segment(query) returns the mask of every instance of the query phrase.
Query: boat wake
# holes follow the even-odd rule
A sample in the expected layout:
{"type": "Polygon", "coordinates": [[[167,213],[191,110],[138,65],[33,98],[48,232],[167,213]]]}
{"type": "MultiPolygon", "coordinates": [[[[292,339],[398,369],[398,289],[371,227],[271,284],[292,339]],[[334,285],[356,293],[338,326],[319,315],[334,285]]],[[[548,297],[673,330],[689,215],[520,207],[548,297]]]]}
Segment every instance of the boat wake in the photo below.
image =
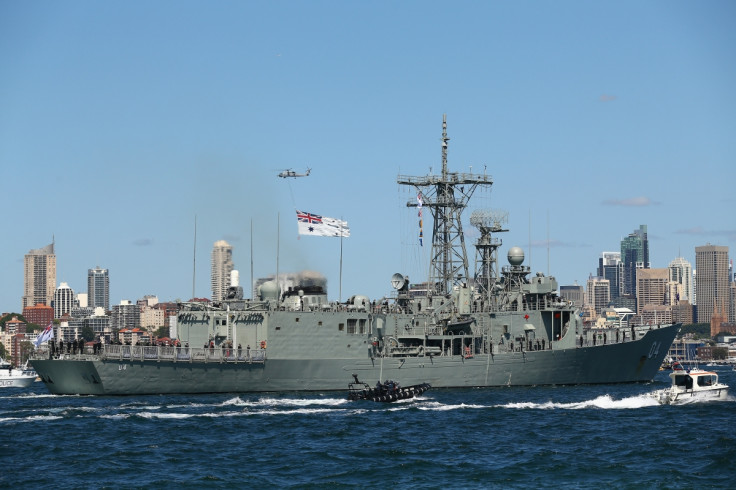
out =
{"type": "Polygon", "coordinates": [[[595,408],[602,409],[634,409],[660,405],[655,399],[646,394],[638,395],[617,400],[606,394],[597,397],[593,399],[576,402],[561,403],[557,402],[531,403],[532,402],[511,403],[503,405],[498,405],[499,408],[534,409],[553,409],[574,410],[595,408]]]}
{"type": "Polygon", "coordinates": [[[599,409],[633,409],[660,405],[656,400],[645,394],[616,400],[609,395],[602,395],[590,400],[586,400],[577,402],[555,402],[551,401],[543,402],[512,402],[493,405],[471,404],[459,403],[461,404],[445,404],[437,402],[429,402],[417,407],[419,410],[440,411],[475,409],[484,409],[491,408],[531,410],[575,410],[596,408],[599,409]]]}
{"type": "MultiPolygon", "coordinates": [[[[660,405],[651,392],[617,399],[608,394],[585,400],[565,402],[553,401],[511,401],[493,404],[473,402],[456,403],[452,400],[444,401],[433,396],[424,396],[398,401],[390,405],[348,401],[344,398],[328,397],[324,398],[316,397],[293,398],[273,396],[261,397],[244,395],[234,396],[230,398],[209,401],[202,400],[189,403],[152,403],[144,401],[126,402],[117,405],[89,406],[66,403],[60,406],[41,409],[37,408],[9,411],[0,411],[0,426],[26,422],[41,421],[50,422],[72,418],[87,417],[114,420],[130,419],[163,420],[178,420],[204,418],[214,418],[303,415],[322,416],[353,416],[380,411],[390,412],[412,410],[444,412],[470,410],[584,410],[588,409],[611,410],[626,410],[658,406],[660,405]]],[[[677,404],[688,405],[716,401],[694,398],[685,400],[677,404]]],[[[730,395],[721,401],[736,402],[736,397],[730,395]]]]}

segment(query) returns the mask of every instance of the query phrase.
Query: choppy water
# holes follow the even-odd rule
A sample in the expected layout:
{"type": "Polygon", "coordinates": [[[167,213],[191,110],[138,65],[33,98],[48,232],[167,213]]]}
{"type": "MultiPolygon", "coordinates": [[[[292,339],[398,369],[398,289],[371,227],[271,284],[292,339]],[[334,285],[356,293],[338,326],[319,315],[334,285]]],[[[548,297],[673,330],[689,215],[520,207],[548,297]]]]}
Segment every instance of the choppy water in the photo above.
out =
{"type": "MultiPolygon", "coordinates": [[[[338,487],[370,487],[405,486],[438,488],[539,487],[722,488],[731,487],[736,479],[736,399],[732,393],[726,401],[662,407],[645,395],[668,385],[668,378],[661,372],[653,384],[446,390],[429,390],[421,398],[395,403],[347,402],[341,393],[304,393],[117,397],[51,396],[40,382],[28,390],[0,389],[0,487],[111,488],[338,487]]],[[[736,394],[736,372],[720,369],[721,378],[736,394]]]]}

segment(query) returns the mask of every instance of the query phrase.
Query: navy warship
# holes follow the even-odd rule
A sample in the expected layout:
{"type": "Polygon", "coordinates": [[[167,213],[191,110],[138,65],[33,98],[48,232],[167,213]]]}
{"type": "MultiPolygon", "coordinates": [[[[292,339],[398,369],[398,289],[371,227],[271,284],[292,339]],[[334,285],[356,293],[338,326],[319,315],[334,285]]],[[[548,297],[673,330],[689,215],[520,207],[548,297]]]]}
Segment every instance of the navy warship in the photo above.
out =
{"type": "Polygon", "coordinates": [[[68,353],[37,351],[30,363],[52,394],[114,395],[299,391],[342,391],[353,374],[372,383],[391,378],[406,386],[428,383],[435,388],[588,384],[641,382],[652,381],[681,325],[677,324],[597,328],[585,327],[578,307],[559,296],[556,278],[542,273],[532,274],[521,249],[513,246],[507,252],[508,265],[499,267],[498,250],[503,242],[497,235],[505,231],[503,217],[493,211],[475,210],[469,222],[479,230],[473,268],[469,261],[460,217],[477,187],[488,188],[494,183],[489,175],[451,172],[447,163],[448,143],[446,117],[442,117],[442,174],[419,177],[398,175],[398,184],[414,189],[421,198],[409,201],[406,205],[431,210],[433,224],[428,281],[415,285],[398,272],[389,279],[395,291],[389,297],[373,300],[357,293],[344,302],[328,301],[326,283],[318,274],[293,274],[289,282],[279,274],[254,286],[254,298],[244,299],[243,288],[233,283],[221,303],[183,303],[177,317],[178,346],[102,345],[90,352],[68,353]]]}

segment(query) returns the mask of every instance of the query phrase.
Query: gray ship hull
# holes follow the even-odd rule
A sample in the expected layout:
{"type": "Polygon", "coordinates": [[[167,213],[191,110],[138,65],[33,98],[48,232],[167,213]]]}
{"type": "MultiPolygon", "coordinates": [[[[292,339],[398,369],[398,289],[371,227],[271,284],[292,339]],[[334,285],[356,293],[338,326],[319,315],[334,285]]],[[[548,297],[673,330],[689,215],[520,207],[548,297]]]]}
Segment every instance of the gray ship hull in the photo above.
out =
{"type": "Polygon", "coordinates": [[[405,385],[428,383],[438,388],[587,384],[638,382],[651,381],[657,372],[679,328],[674,325],[651,330],[638,340],[614,344],[523,352],[473,355],[470,359],[462,355],[441,356],[316,359],[286,359],[268,358],[261,362],[218,362],[158,361],[102,358],[88,355],[69,356],[64,359],[34,359],[32,364],[52,394],[127,395],[152,394],[304,391],[344,391],[353,374],[357,374],[361,380],[372,384],[379,380],[394,379],[405,385]]]}

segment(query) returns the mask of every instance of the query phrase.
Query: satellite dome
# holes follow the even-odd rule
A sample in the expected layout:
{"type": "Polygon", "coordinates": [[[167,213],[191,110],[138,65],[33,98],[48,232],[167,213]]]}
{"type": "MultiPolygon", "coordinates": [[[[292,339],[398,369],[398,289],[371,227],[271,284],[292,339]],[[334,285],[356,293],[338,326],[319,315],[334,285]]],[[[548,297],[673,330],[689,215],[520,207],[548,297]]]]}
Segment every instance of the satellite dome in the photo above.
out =
{"type": "Polygon", "coordinates": [[[513,247],[509,249],[507,257],[509,262],[512,266],[518,266],[522,264],[524,260],[524,254],[523,250],[519,247],[513,247]]]}
{"type": "Polygon", "coordinates": [[[271,299],[274,300],[278,300],[280,293],[280,289],[275,281],[269,281],[260,285],[258,289],[261,300],[263,301],[271,299]]]}

